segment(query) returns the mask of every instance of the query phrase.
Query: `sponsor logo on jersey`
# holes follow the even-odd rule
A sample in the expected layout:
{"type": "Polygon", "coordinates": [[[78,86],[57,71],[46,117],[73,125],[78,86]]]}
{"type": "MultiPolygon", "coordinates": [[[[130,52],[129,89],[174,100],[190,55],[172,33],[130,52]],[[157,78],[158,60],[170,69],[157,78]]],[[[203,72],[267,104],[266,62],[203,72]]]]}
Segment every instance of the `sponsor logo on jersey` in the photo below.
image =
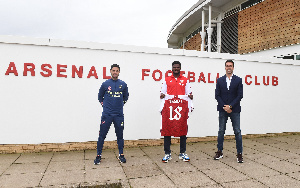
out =
{"type": "Polygon", "coordinates": [[[182,100],[183,99],[172,99],[174,100],[169,100],[170,103],[183,103],[182,100]]]}
{"type": "Polygon", "coordinates": [[[123,93],[121,92],[114,92],[113,98],[114,97],[121,97],[119,96],[123,93]]]}

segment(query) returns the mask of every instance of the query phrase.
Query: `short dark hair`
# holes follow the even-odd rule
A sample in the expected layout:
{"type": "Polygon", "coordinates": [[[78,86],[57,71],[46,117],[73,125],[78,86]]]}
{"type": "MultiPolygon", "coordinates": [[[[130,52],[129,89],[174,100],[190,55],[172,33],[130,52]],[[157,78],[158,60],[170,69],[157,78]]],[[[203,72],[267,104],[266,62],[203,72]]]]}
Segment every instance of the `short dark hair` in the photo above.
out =
{"type": "Polygon", "coordinates": [[[178,61],[174,61],[172,64],[172,66],[176,64],[179,64],[181,69],[181,63],[178,61]]]}
{"type": "Polygon", "coordinates": [[[234,67],[234,63],[233,60],[227,60],[225,63],[225,67],[226,65],[226,63],[229,62],[233,64],[233,68],[234,67]]]}
{"type": "Polygon", "coordinates": [[[120,66],[117,64],[113,64],[112,66],[111,64],[111,69],[110,69],[111,71],[113,67],[117,67],[119,70],[120,72],[120,66]]]}

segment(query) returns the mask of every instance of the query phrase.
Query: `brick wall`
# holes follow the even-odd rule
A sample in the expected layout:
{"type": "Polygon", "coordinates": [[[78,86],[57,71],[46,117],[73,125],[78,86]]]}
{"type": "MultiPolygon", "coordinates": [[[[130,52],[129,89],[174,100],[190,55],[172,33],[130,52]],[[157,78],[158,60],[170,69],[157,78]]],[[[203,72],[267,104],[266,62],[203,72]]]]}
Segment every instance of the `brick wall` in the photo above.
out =
{"type": "MultiPolygon", "coordinates": [[[[194,50],[201,51],[201,42],[202,44],[200,33],[197,34],[190,39],[185,43],[185,49],[188,50],[194,50]]],[[[182,47],[181,48],[182,50],[182,47]]]]}
{"type": "Polygon", "coordinates": [[[300,43],[300,0],[266,0],[254,6],[246,9],[238,13],[239,18],[238,27],[238,52],[239,54],[267,49],[294,44],[300,43]]]}
{"type": "MultiPolygon", "coordinates": [[[[53,143],[31,144],[0,144],[0,154],[23,153],[47,152],[58,152],[67,151],[90,150],[96,150],[97,146],[97,142],[93,141],[89,142],[82,142],[60,143],[53,143]]],[[[163,139],[146,139],[144,140],[125,140],[125,148],[135,147],[158,146],[163,146],[163,139]]],[[[269,137],[281,135],[291,135],[300,134],[300,132],[291,132],[289,133],[277,133],[263,134],[243,135],[243,139],[261,137],[269,137]]],[[[216,142],[218,137],[212,136],[207,137],[187,137],[187,143],[193,143],[205,141],[205,142],[212,141],[216,142]]],[[[105,141],[103,149],[117,149],[117,141],[105,141]]],[[[178,138],[172,138],[172,144],[180,144],[180,139],[178,138]]],[[[234,140],[235,139],[234,135],[227,135],[224,139],[230,139],[234,140]]]]}

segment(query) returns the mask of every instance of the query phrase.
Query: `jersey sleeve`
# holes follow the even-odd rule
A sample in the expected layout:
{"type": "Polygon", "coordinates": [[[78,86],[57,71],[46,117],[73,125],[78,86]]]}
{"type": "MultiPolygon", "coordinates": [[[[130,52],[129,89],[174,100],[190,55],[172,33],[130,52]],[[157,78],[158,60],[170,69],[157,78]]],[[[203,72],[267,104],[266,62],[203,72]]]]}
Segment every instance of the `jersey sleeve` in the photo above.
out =
{"type": "Polygon", "coordinates": [[[98,99],[101,104],[103,104],[104,97],[105,93],[105,87],[103,82],[101,86],[102,87],[100,87],[98,95],[98,99]]]}
{"type": "Polygon", "coordinates": [[[124,105],[126,103],[129,97],[128,87],[126,83],[125,86],[123,93],[123,99],[124,105]]]}
{"type": "Polygon", "coordinates": [[[166,94],[167,92],[167,88],[166,81],[163,81],[161,89],[161,92],[159,93],[166,94]]]}
{"type": "Polygon", "coordinates": [[[192,92],[189,81],[188,79],[185,87],[185,94],[188,95],[192,94],[192,92]]]}

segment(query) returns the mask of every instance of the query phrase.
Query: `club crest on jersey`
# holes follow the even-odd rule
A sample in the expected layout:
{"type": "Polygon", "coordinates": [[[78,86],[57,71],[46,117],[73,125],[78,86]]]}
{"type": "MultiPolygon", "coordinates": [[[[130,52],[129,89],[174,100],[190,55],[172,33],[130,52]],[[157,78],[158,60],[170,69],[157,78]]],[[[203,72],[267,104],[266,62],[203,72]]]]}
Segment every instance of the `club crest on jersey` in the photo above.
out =
{"type": "Polygon", "coordinates": [[[122,85],[119,85],[120,90],[122,87],[122,85]]]}
{"type": "Polygon", "coordinates": [[[172,82],[172,80],[169,81],[172,82]]]}
{"type": "Polygon", "coordinates": [[[102,121],[102,124],[105,124],[105,121],[102,121]]]}
{"type": "Polygon", "coordinates": [[[180,81],[182,84],[184,80],[180,80],[180,81]]]}
{"type": "Polygon", "coordinates": [[[109,85],[108,90],[111,91],[111,86],[110,87],[109,85]]]}

